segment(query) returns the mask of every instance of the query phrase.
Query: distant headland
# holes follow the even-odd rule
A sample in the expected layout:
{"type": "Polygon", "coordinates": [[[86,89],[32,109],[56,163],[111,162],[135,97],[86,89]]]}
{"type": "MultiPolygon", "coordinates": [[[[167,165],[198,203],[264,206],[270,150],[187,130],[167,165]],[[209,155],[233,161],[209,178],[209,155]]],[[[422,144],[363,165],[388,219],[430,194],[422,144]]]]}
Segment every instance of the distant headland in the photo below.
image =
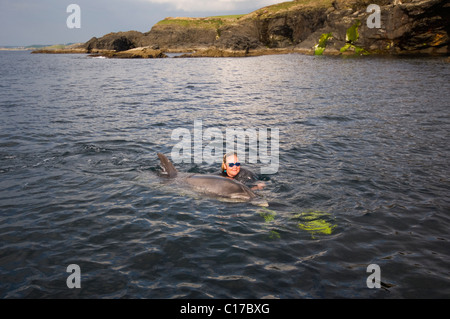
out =
{"type": "Polygon", "coordinates": [[[207,57],[252,56],[270,54],[297,53],[321,55],[450,55],[450,3],[445,0],[296,0],[265,7],[248,14],[199,18],[167,18],[154,25],[150,31],[144,33],[136,31],[109,33],[100,38],[95,37],[84,43],[58,47],[48,47],[35,50],[32,53],[85,53],[115,58],[166,58],[168,53],[182,53],[180,57],[207,57]]]}

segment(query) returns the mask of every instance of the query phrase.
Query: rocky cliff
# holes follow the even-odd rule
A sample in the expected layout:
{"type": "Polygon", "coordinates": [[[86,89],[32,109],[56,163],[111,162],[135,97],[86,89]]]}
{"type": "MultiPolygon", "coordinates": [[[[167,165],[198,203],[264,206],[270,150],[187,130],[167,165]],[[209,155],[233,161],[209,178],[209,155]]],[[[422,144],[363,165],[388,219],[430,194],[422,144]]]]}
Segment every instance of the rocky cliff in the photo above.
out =
{"type": "Polygon", "coordinates": [[[108,34],[101,38],[93,38],[82,46],[87,52],[114,51],[125,51],[142,47],[153,50],[186,52],[197,51],[191,56],[240,56],[287,52],[299,52],[311,54],[388,54],[395,55],[404,54],[449,55],[450,15],[450,4],[448,0],[313,0],[297,0],[266,7],[245,15],[202,18],[167,18],[154,25],[148,33],[133,31],[108,34]],[[378,4],[380,25],[373,28],[370,22],[376,21],[376,10],[367,10],[370,4],[378,4]]]}

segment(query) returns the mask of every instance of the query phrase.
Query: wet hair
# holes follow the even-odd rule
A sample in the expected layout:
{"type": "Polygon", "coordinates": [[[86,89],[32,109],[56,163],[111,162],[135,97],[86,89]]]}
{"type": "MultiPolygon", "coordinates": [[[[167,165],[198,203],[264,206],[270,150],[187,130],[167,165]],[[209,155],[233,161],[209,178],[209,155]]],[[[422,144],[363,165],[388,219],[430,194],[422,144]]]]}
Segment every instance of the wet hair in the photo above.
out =
{"type": "Polygon", "coordinates": [[[233,151],[231,152],[230,152],[224,155],[223,158],[222,165],[221,170],[222,168],[222,173],[225,173],[226,171],[226,161],[229,156],[236,156],[237,158],[237,153],[233,151]]]}

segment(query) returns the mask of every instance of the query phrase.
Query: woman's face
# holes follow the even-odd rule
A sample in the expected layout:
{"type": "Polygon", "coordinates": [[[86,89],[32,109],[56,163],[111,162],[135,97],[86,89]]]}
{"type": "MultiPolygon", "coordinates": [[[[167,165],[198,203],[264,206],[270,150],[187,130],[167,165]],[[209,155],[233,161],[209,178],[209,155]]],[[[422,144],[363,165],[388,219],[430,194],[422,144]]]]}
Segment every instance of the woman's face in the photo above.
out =
{"type": "Polygon", "coordinates": [[[240,171],[240,166],[233,165],[233,167],[230,167],[229,164],[238,162],[238,159],[236,155],[230,155],[232,156],[228,156],[226,160],[226,172],[229,177],[234,178],[240,171]]]}

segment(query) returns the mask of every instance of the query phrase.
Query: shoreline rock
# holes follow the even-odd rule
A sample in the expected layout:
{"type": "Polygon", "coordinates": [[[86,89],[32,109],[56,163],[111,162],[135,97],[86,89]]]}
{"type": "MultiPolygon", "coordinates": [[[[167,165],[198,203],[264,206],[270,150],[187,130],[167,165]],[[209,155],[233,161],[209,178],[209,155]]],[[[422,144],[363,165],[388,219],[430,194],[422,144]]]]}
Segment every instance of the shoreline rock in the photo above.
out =
{"type": "Polygon", "coordinates": [[[94,57],[102,56],[108,58],[117,58],[132,59],[143,58],[147,59],[152,58],[166,58],[167,56],[163,51],[159,50],[154,50],[150,48],[146,47],[142,47],[138,48],[134,48],[129,50],[121,51],[108,50],[102,51],[95,53],[90,52],[89,56],[94,57]]]}
{"type": "Polygon", "coordinates": [[[450,4],[445,0],[405,0],[401,1],[381,0],[296,0],[262,8],[246,15],[202,18],[167,18],[155,24],[149,32],[143,33],[136,31],[110,33],[100,38],[93,38],[76,48],[53,50],[38,49],[32,53],[85,53],[114,58],[163,58],[168,56],[164,53],[179,52],[186,53],[177,57],[238,57],[277,54],[294,53],[324,55],[386,55],[401,56],[405,55],[442,56],[450,56],[450,4]],[[378,4],[381,9],[381,28],[368,28],[367,21],[372,12],[367,12],[368,4],[378,4]]]}

